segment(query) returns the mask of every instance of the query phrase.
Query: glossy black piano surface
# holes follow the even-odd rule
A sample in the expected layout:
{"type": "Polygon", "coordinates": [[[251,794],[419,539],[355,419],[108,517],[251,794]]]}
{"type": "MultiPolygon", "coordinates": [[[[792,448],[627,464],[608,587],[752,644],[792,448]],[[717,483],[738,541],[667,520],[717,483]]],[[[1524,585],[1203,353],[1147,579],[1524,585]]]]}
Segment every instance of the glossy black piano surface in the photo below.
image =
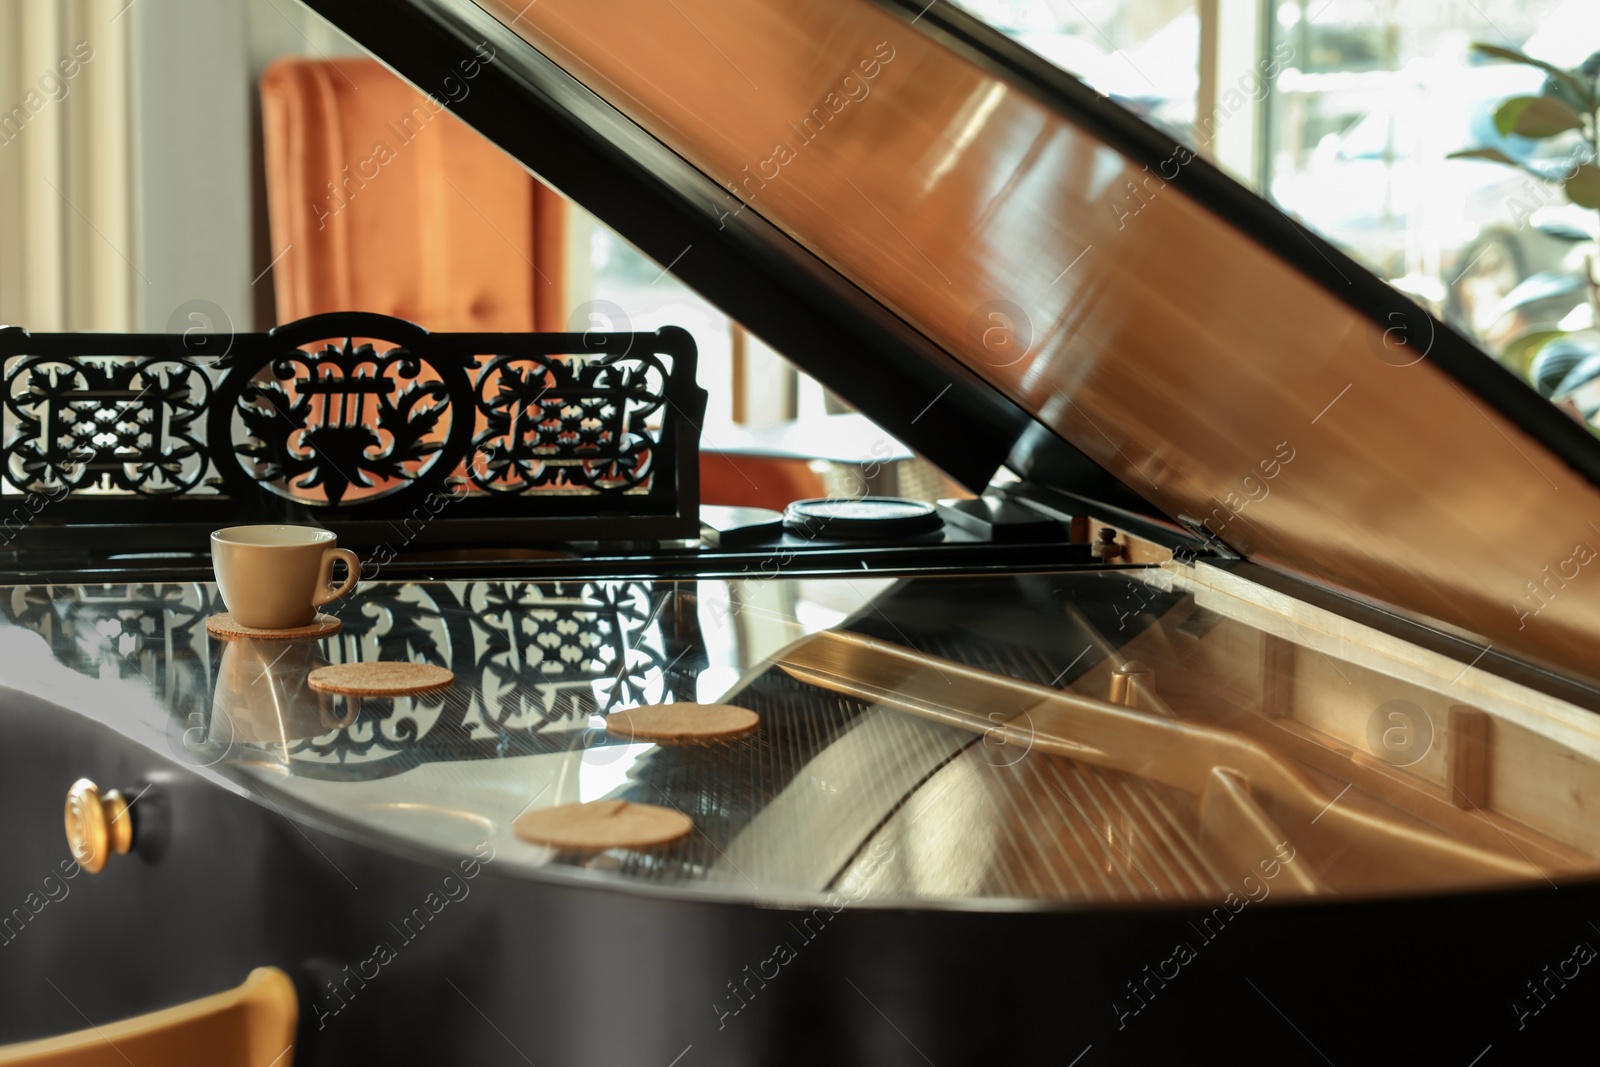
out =
{"type": "MultiPolygon", "coordinates": [[[[1523,981],[1580,942],[1600,848],[1581,812],[1597,767],[1588,713],[1369,629],[1305,606],[1291,625],[1244,579],[1136,567],[964,578],[373,582],[339,612],[345,628],[322,641],[218,641],[203,626],[218,604],[209,584],[18,587],[6,591],[7,779],[21,799],[5,892],[48,904],[6,928],[7,1041],[71,1030],[81,1021],[41,974],[92,1018],[131,1014],[235,983],[243,965],[281,965],[303,1001],[299,1061],[627,1062],[688,1052],[699,1062],[977,1061],[1075,1045],[1121,1061],[1196,1042],[1226,1048],[1240,1027],[1274,1033],[1275,1007],[1289,1013],[1335,1061],[1371,1049],[1379,1034],[1335,1029],[1350,981],[1426,1013],[1466,1013],[1452,1033],[1380,1031],[1395,1049],[1476,1050],[1511,1037],[1523,981]],[[671,806],[694,820],[690,837],[658,849],[562,854],[518,839],[510,823],[528,808],[607,798],[671,806]],[[138,847],[99,875],[63,876],[59,791],[86,767],[133,798],[138,847]],[[638,704],[688,700],[741,704],[762,716],[754,734],[688,747],[640,742],[606,731],[608,714],[638,704]],[[447,664],[457,683],[433,695],[387,700],[319,695],[304,680],[317,664],[383,658],[447,664]],[[1479,808],[1451,796],[1478,787],[1453,764],[1467,713],[1487,717],[1496,792],[1479,808]],[[1399,951],[1435,961],[1431,981],[1371,963],[1399,951]],[[992,1028],[966,1014],[1000,989],[1014,1018],[992,1028]],[[1561,770],[1543,782],[1522,769],[1539,759],[1561,770]]],[[[1530,1048],[1569,1032],[1555,1011],[1530,1048]]]]}

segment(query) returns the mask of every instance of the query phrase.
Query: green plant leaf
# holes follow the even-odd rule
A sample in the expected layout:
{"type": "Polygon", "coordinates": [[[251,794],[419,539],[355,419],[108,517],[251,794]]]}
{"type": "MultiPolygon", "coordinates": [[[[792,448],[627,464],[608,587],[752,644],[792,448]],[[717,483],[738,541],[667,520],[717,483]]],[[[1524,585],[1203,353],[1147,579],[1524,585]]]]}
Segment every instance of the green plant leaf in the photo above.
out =
{"type": "Polygon", "coordinates": [[[1485,42],[1474,42],[1469,46],[1472,50],[1491,57],[1549,70],[1556,70],[1550,64],[1543,62],[1514,49],[1485,42]]]}
{"type": "Polygon", "coordinates": [[[1496,109],[1494,119],[1497,130],[1503,135],[1514,134],[1532,138],[1546,138],[1573,129],[1581,129],[1583,124],[1581,117],[1567,105],[1552,97],[1523,96],[1510,98],[1496,109]]]}
{"type": "Polygon", "coordinates": [[[1568,337],[1549,341],[1542,345],[1527,367],[1525,377],[1543,397],[1550,397],[1573,371],[1592,354],[1592,348],[1581,340],[1568,337]]]}
{"type": "Polygon", "coordinates": [[[1506,344],[1503,351],[1503,359],[1505,363],[1521,370],[1527,377],[1530,364],[1545,344],[1557,338],[1566,336],[1568,332],[1558,329],[1533,329],[1519,335],[1506,344]]]}
{"type": "Polygon", "coordinates": [[[1445,158],[1456,159],[1473,159],[1497,162],[1515,166],[1521,168],[1520,163],[1497,148],[1483,147],[1462,150],[1450,153],[1445,158]]]}
{"type": "Polygon", "coordinates": [[[1580,99],[1593,103],[1595,98],[1589,86],[1581,79],[1573,74],[1554,65],[1534,58],[1516,50],[1481,42],[1473,42],[1471,49],[1489,57],[1530,66],[1544,70],[1559,79],[1576,93],[1580,99]]]}
{"type": "Polygon", "coordinates": [[[1552,75],[1547,75],[1544,83],[1540,90],[1540,95],[1558,99],[1576,111],[1585,114],[1593,110],[1594,104],[1590,97],[1580,93],[1567,81],[1552,75]]]}
{"type": "Polygon", "coordinates": [[[1560,400],[1570,396],[1578,390],[1600,378],[1600,348],[1591,342],[1586,355],[1567,374],[1558,384],[1551,395],[1551,399],[1560,400]]]}
{"type": "Polygon", "coordinates": [[[1567,271],[1539,271],[1525,278],[1503,297],[1493,310],[1491,317],[1496,320],[1514,311],[1523,311],[1548,301],[1566,301],[1566,307],[1572,306],[1569,298],[1585,291],[1586,283],[1580,275],[1567,271]]]}
{"type": "Polygon", "coordinates": [[[1585,163],[1577,166],[1572,175],[1566,179],[1564,184],[1567,195],[1574,204],[1591,209],[1600,209],[1600,166],[1590,163],[1585,163]]]}

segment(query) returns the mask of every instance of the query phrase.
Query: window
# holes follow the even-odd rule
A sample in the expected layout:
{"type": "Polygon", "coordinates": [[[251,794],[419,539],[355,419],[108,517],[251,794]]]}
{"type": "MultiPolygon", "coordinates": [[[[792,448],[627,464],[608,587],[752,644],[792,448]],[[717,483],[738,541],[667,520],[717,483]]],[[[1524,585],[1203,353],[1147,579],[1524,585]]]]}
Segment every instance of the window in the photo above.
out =
{"type": "Polygon", "coordinates": [[[1200,19],[1192,0],[959,0],[957,4],[1153,123],[1187,138],[1194,124],[1199,83],[1200,19]]]}
{"type": "MultiPolygon", "coordinates": [[[[1595,161],[1598,112],[1573,99],[1585,128],[1538,139],[1497,128],[1496,113],[1510,98],[1547,95],[1561,86],[1539,66],[1501,60],[1471,47],[1477,42],[1518,49],[1537,60],[1570,72],[1588,62],[1588,94],[1600,98],[1600,4],[1592,0],[1180,0],[1140,3],[1121,0],[958,0],[963,7],[1200,151],[1468,336],[1570,414],[1591,422],[1600,410],[1600,333],[1596,329],[1597,290],[1589,284],[1600,221],[1595,208],[1572,203],[1561,183],[1577,164],[1595,161]],[[1225,106],[1236,72],[1257,68],[1270,56],[1278,73],[1247,109],[1225,106]]],[[[1599,169],[1586,199],[1600,206],[1599,169]]]]}
{"type": "Polygon", "coordinates": [[[1591,419],[1600,400],[1585,401],[1572,372],[1600,346],[1591,294],[1583,281],[1594,251],[1595,211],[1570,203],[1559,180],[1575,163],[1593,160],[1594,112],[1588,109],[1587,129],[1538,140],[1498,129],[1495,114],[1509,98],[1548,94],[1555,86],[1543,68],[1496,58],[1472,47],[1475,41],[1511,48],[1565,70],[1600,52],[1600,7],[1591,0],[1457,0],[1404,4],[1367,0],[1287,0],[1276,4],[1269,27],[1273,40],[1292,46],[1296,60],[1279,75],[1269,106],[1264,155],[1267,192],[1277,205],[1333,241],[1377,273],[1454,325],[1572,414],[1591,419]],[[1494,150],[1500,160],[1458,157],[1467,150],[1494,150]]]}

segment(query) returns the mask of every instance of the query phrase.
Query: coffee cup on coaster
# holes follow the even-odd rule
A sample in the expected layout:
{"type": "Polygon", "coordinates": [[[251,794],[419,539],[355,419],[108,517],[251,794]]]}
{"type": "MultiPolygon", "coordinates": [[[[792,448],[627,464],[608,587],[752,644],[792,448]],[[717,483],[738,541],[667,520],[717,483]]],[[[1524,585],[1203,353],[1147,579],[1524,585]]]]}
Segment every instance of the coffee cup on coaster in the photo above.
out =
{"type": "Polygon", "coordinates": [[[268,631],[308,626],[317,618],[317,609],[354,591],[359,577],[360,561],[352,551],[336,547],[336,535],[321,528],[287,525],[254,525],[225,528],[210,534],[215,577],[225,605],[235,621],[242,626],[268,631]],[[347,572],[340,586],[331,586],[334,562],[344,562],[347,572]]]}

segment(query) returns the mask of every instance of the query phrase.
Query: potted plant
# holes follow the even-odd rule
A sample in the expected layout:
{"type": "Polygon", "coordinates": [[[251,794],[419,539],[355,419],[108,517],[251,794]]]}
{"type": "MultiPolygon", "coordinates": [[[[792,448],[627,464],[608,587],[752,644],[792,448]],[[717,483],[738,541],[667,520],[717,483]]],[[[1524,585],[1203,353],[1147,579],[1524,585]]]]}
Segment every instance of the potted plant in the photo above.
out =
{"type": "Polygon", "coordinates": [[[1554,190],[1584,213],[1559,216],[1535,209],[1539,196],[1529,197],[1534,203],[1517,206],[1527,221],[1545,233],[1574,246],[1565,270],[1535,274],[1508,294],[1499,312],[1504,316],[1523,313],[1522,329],[1505,344],[1499,358],[1527,379],[1541,393],[1589,425],[1600,411],[1600,236],[1600,52],[1594,53],[1575,69],[1563,69],[1510,48],[1479,42],[1471,48],[1485,58],[1530,66],[1544,72],[1545,79],[1539,95],[1509,97],[1498,106],[1493,117],[1498,132],[1547,143],[1546,158],[1519,160],[1492,146],[1453,152],[1451,158],[1476,159],[1519,168],[1535,179],[1531,190],[1554,190]],[[1549,320],[1553,307],[1563,312],[1558,320],[1549,320]]]}

